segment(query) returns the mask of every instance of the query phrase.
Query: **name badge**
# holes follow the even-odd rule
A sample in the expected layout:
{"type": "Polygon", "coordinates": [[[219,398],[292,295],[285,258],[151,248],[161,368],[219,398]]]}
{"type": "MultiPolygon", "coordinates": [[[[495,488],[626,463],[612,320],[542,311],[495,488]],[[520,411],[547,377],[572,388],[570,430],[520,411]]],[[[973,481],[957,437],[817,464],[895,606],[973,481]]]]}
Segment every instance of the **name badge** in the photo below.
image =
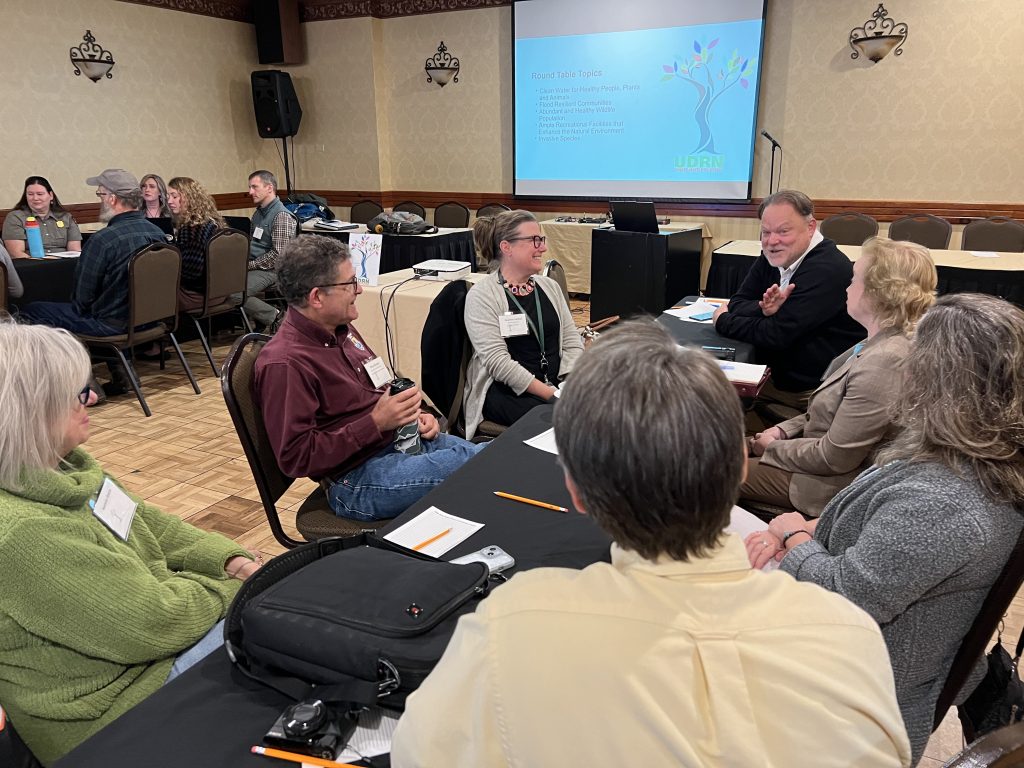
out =
{"type": "Polygon", "coordinates": [[[63,228],[66,226],[65,225],[63,221],[58,220],[55,225],[59,228],[63,228]]]}
{"type": "Polygon", "coordinates": [[[262,227],[255,227],[252,233],[252,238],[258,240],[263,237],[264,231],[262,227]]]}
{"type": "Polygon", "coordinates": [[[106,477],[95,502],[90,502],[94,516],[123,541],[127,540],[137,507],[136,503],[108,477],[106,477]]]}
{"type": "Polygon", "coordinates": [[[369,377],[374,388],[379,388],[392,380],[392,376],[387,367],[379,356],[376,356],[364,363],[364,367],[369,377]]]}
{"type": "Polygon", "coordinates": [[[517,337],[528,334],[528,327],[526,315],[518,313],[507,312],[499,317],[499,328],[502,338],[517,337]]]}

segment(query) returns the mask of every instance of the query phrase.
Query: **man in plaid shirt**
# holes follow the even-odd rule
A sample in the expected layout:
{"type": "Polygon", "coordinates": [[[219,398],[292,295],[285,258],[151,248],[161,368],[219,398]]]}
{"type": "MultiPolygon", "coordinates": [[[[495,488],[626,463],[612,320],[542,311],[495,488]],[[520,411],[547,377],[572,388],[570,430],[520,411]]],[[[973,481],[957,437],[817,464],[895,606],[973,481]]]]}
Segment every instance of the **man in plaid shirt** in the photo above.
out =
{"type": "Polygon", "coordinates": [[[270,330],[278,317],[279,310],[251,294],[264,291],[277,283],[277,259],[287,243],[297,235],[297,221],[277,195],[277,180],[271,172],[266,170],[257,170],[250,175],[248,192],[257,208],[253,215],[247,282],[248,297],[244,305],[245,312],[264,330],[270,330]]]}

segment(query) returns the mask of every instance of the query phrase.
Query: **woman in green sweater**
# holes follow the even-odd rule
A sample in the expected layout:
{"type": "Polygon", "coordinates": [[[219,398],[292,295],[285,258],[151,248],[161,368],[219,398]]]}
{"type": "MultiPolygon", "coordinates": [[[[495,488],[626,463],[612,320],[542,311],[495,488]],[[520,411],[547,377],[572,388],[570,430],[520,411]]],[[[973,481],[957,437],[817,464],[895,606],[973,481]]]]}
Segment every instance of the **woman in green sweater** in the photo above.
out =
{"type": "Polygon", "coordinates": [[[0,404],[0,594],[0,700],[26,744],[47,765],[139,702],[222,642],[219,623],[242,581],[259,567],[254,555],[220,535],[204,532],[125,493],[81,447],[90,432],[87,406],[96,398],[87,385],[92,371],[88,354],[70,333],[58,329],[0,321],[0,404]]]}

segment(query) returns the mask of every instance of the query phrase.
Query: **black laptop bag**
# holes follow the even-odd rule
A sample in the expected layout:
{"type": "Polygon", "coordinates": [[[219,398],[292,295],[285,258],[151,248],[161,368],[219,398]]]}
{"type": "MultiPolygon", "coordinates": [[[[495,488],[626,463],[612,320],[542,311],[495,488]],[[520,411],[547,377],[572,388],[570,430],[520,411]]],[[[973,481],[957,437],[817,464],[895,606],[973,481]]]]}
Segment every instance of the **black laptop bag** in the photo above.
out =
{"type": "Polygon", "coordinates": [[[225,623],[225,644],[232,661],[247,675],[297,700],[315,697],[330,702],[374,703],[401,711],[409,693],[415,690],[439,661],[461,615],[472,611],[488,591],[488,568],[482,563],[455,565],[400,548],[370,533],[350,538],[326,538],[304,545],[275,558],[246,581],[230,606],[225,623]]]}

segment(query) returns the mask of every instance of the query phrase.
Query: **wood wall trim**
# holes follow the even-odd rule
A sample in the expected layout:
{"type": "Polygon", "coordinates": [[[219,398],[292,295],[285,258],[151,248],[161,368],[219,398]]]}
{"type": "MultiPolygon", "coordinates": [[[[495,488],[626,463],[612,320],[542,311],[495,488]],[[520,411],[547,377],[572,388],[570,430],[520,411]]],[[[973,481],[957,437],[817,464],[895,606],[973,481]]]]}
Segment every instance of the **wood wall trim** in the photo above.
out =
{"type": "MultiPolygon", "coordinates": [[[[607,200],[586,201],[545,198],[515,198],[511,195],[496,193],[416,191],[304,190],[324,197],[331,206],[348,207],[361,200],[372,200],[387,208],[409,199],[431,209],[447,201],[460,202],[473,211],[491,203],[503,203],[514,208],[522,208],[538,213],[603,213],[607,211],[607,200]]],[[[831,215],[846,211],[865,213],[883,222],[890,222],[903,216],[918,213],[927,213],[944,218],[955,224],[965,224],[973,219],[1000,216],[1024,221],[1024,203],[967,203],[932,201],[888,201],[820,200],[815,202],[815,215],[819,221],[831,215]]],[[[698,219],[723,217],[756,219],[760,198],[747,202],[656,203],[657,212],[673,216],[698,219]]],[[[230,192],[212,195],[220,210],[239,210],[253,207],[247,192],[230,192]]],[[[98,221],[98,203],[80,203],[65,206],[78,222],[85,223],[98,221]]],[[[10,210],[0,210],[0,221],[10,210]]]]}
{"type": "MultiPolygon", "coordinates": [[[[386,18],[511,5],[512,0],[300,0],[300,21],[307,22],[363,17],[386,18]]],[[[253,0],[119,0],[124,2],[242,22],[252,23],[254,18],[253,0]]]]}
{"type": "Polygon", "coordinates": [[[190,13],[228,20],[252,23],[253,17],[252,0],[119,0],[124,2],[190,13]]]}

